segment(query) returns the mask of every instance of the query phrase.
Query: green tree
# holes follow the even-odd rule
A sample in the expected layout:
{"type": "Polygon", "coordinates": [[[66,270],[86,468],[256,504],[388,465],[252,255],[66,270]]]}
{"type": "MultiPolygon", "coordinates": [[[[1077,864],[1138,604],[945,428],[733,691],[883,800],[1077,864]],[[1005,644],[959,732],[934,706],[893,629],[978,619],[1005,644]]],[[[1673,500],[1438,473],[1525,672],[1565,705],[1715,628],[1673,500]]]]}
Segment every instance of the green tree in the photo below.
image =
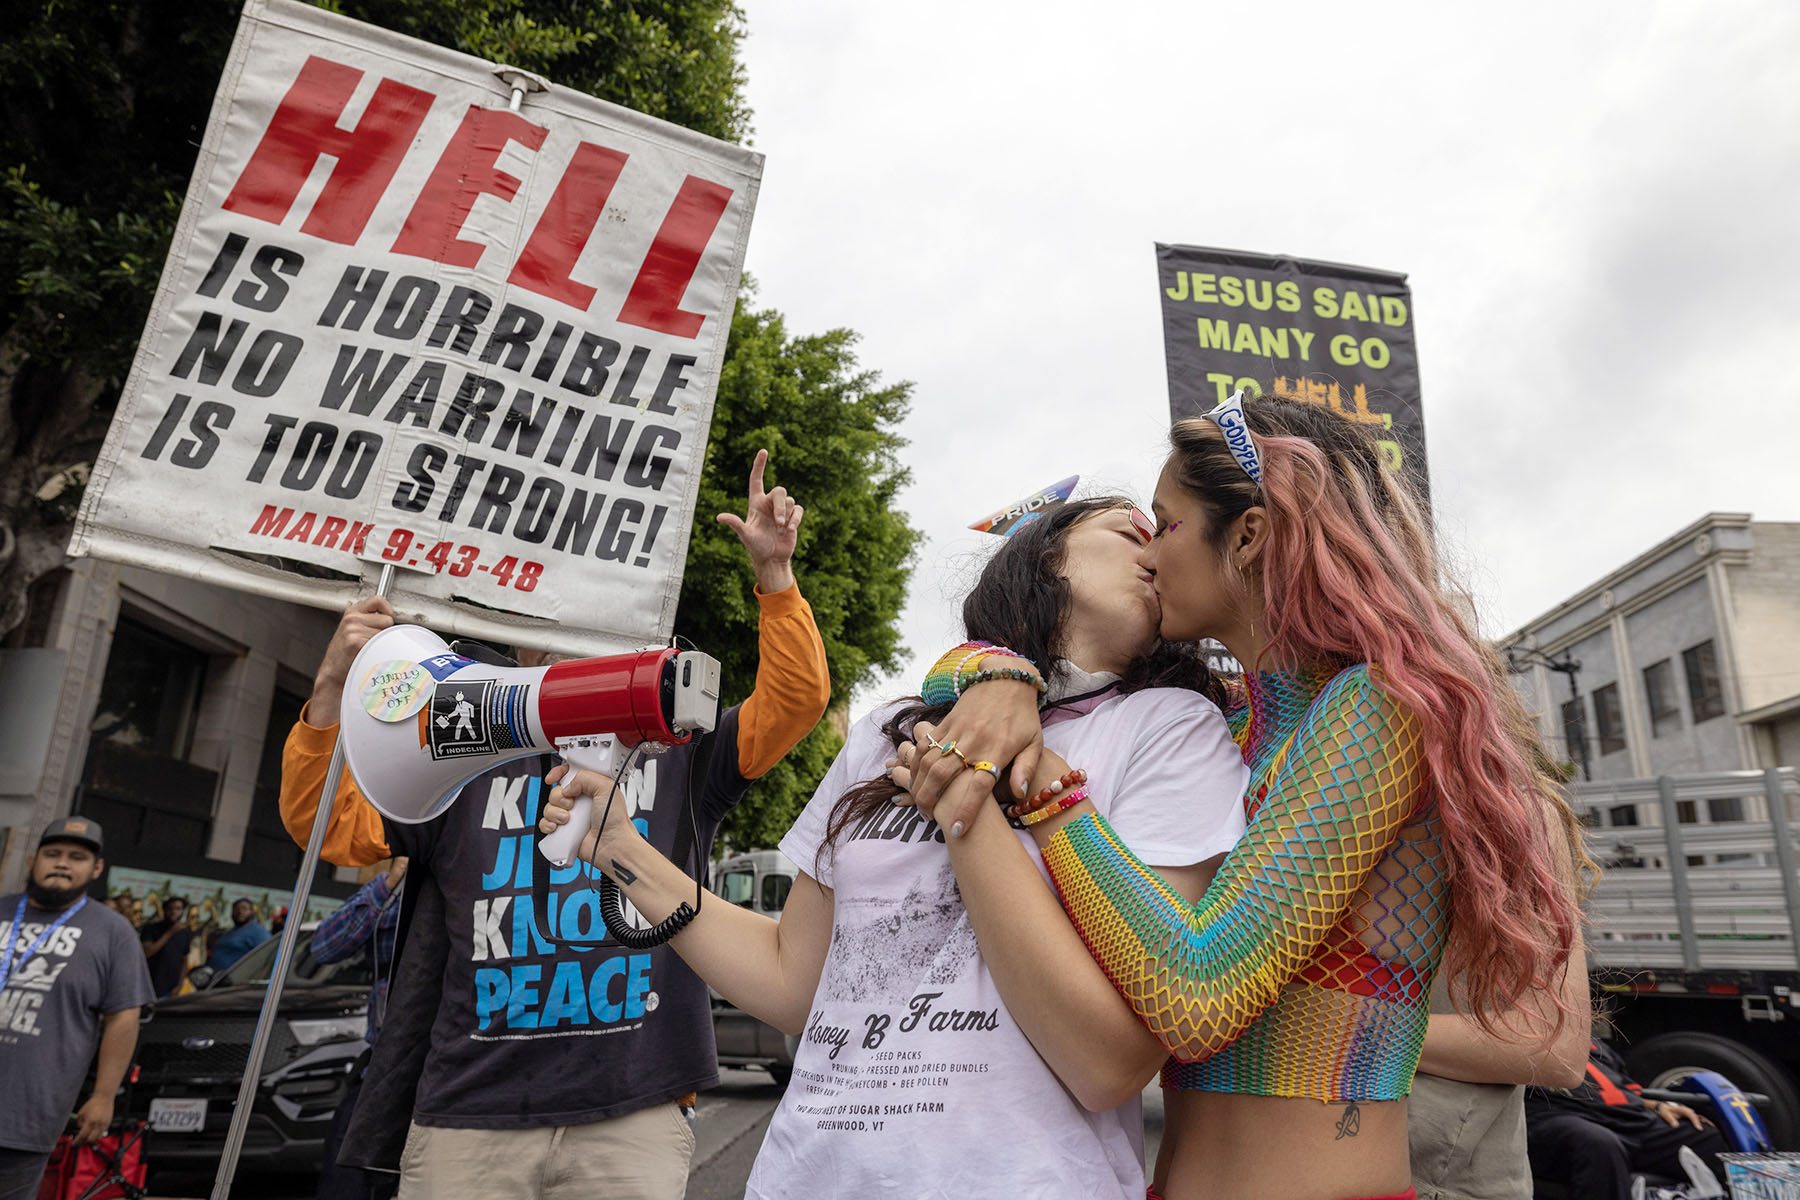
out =
{"type": "MultiPolygon", "coordinates": [[[[87,471],[99,451],[154,293],[239,12],[239,0],[190,0],[174,16],[140,0],[27,0],[12,7],[0,40],[0,458],[0,637],[24,620],[30,585],[61,565],[87,471]]],[[[711,516],[741,506],[744,475],[758,446],[773,452],[771,484],[784,483],[812,510],[801,534],[797,571],[820,619],[837,697],[896,660],[898,616],[915,535],[891,504],[902,481],[893,427],[905,410],[908,385],[883,385],[857,366],[849,330],[791,338],[779,314],[740,303],[733,322],[677,628],[723,662],[728,689],[747,690],[754,675],[756,608],[741,550],[711,516]]],[[[722,139],[743,140],[751,128],[738,49],[743,15],[730,0],[322,0],[322,7],[483,58],[515,65],[591,94],[722,139]]],[[[760,784],[726,833],[736,845],[773,844],[835,753],[837,736],[824,724],[760,784]]]]}
{"type": "MultiPolygon", "coordinates": [[[[675,630],[721,661],[727,704],[747,695],[755,675],[757,608],[750,565],[735,537],[713,519],[718,511],[742,511],[746,469],[760,447],[771,451],[767,487],[784,486],[807,511],[799,535],[794,571],[813,608],[830,664],[834,709],[846,705],[852,688],[897,664],[900,648],[896,623],[904,599],[910,558],[918,537],[894,502],[908,475],[896,459],[903,442],[892,430],[906,413],[910,384],[882,385],[876,373],[858,368],[851,330],[791,337],[779,312],[755,309],[740,297],[723,368],[675,630]]],[[[724,836],[734,847],[774,846],[796,816],[842,742],[829,722],[824,722],[761,781],[724,827],[724,836]]]]}

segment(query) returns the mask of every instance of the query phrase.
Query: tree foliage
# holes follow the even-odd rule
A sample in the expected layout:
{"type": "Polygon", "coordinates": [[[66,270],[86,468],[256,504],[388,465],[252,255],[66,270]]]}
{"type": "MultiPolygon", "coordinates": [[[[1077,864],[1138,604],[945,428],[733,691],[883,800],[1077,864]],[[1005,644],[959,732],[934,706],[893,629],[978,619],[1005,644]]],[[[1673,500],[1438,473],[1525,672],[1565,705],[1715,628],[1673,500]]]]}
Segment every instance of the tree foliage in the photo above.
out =
{"type": "MultiPolygon", "coordinates": [[[[904,599],[909,560],[918,536],[894,504],[907,475],[896,459],[903,441],[892,431],[906,411],[910,384],[882,385],[874,372],[859,369],[850,330],[791,337],[779,312],[755,309],[740,299],[724,364],[675,630],[721,661],[727,703],[742,699],[755,679],[757,607],[750,564],[735,536],[714,520],[719,511],[743,512],[746,472],[759,447],[771,451],[766,487],[784,486],[807,511],[799,535],[794,572],[813,608],[830,664],[834,707],[847,704],[852,687],[897,664],[900,648],[896,623],[904,599]]],[[[842,742],[830,723],[824,723],[761,782],[723,831],[736,847],[773,846],[790,825],[842,742]]]]}
{"type": "MultiPolygon", "coordinates": [[[[191,0],[173,10],[135,0],[21,0],[0,32],[0,457],[0,637],[23,621],[30,584],[62,564],[87,465],[97,456],[150,305],[240,11],[238,0],[191,0]]],[[[915,535],[891,504],[902,481],[893,426],[905,410],[907,385],[884,386],[857,365],[850,331],[790,337],[779,314],[740,303],[733,324],[677,628],[723,662],[727,687],[746,692],[755,673],[756,607],[744,553],[712,514],[742,507],[744,476],[758,446],[772,451],[771,486],[783,482],[810,508],[795,566],[821,623],[838,698],[897,656],[895,627],[915,535]]],[[[321,7],[514,67],[725,140],[743,140],[751,128],[738,49],[743,17],[731,0],[321,0],[321,7]]],[[[836,734],[823,725],[761,783],[727,834],[736,845],[773,844],[836,750],[836,734]]]]}

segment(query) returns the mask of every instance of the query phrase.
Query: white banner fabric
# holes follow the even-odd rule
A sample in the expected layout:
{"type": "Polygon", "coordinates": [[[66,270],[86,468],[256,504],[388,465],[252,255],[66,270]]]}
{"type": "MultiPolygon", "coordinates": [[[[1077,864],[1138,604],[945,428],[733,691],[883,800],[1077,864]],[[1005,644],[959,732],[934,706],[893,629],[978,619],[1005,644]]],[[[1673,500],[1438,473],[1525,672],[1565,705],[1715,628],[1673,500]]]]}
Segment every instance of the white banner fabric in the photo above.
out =
{"type": "Polygon", "coordinates": [[[227,64],[150,318],[83,504],[70,550],[332,609],[366,592],[381,563],[398,568],[389,595],[405,617],[454,633],[582,654],[629,648],[666,639],[676,608],[710,420],[761,172],[761,156],[511,70],[288,0],[249,0],[227,64]]]}

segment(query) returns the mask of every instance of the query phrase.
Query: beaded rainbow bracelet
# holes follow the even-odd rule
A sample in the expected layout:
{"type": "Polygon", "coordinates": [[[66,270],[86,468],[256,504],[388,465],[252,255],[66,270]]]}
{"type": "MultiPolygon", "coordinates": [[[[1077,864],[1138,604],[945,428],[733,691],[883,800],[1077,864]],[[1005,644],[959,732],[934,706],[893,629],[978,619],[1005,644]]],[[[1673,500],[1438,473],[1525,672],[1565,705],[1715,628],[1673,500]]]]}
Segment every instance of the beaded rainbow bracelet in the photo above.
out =
{"type": "Polygon", "coordinates": [[[1023,815],[1019,819],[1021,826],[1030,827],[1047,820],[1068,808],[1090,798],[1086,787],[1078,787],[1043,807],[1023,815]]]}
{"type": "Polygon", "coordinates": [[[1085,770],[1077,768],[1069,771],[1033,795],[1015,803],[1008,803],[1004,798],[996,797],[1011,824],[1019,828],[1025,827],[1024,818],[1055,801],[1069,789],[1083,787],[1089,779],[1085,770]]]}
{"type": "Polygon", "coordinates": [[[921,694],[927,705],[952,704],[969,684],[962,673],[972,664],[978,664],[986,658],[997,656],[1017,659],[1035,668],[1029,659],[1005,647],[982,641],[970,641],[953,648],[942,656],[927,673],[921,694]]]}

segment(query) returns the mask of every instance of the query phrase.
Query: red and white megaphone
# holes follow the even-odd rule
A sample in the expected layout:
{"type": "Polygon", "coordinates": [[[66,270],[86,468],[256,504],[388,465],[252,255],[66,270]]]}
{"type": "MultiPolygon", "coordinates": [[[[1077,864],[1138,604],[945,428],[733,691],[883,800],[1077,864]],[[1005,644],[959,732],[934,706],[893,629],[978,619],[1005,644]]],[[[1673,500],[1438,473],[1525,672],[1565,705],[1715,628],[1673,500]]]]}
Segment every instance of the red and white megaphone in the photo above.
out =
{"type": "MultiPolygon", "coordinates": [[[[616,773],[624,751],[641,743],[682,744],[717,724],[720,664],[704,653],[666,648],[560,662],[537,668],[493,666],[457,654],[438,636],[419,626],[397,625],[378,633],[365,644],[352,665],[341,701],[341,734],[350,771],[366,798],[384,815],[403,824],[422,823],[444,812],[466,782],[502,763],[526,756],[560,752],[572,765],[616,773]]],[[[559,867],[569,865],[587,827],[590,801],[579,801],[570,821],[539,845],[546,858],[559,867]]]]}

